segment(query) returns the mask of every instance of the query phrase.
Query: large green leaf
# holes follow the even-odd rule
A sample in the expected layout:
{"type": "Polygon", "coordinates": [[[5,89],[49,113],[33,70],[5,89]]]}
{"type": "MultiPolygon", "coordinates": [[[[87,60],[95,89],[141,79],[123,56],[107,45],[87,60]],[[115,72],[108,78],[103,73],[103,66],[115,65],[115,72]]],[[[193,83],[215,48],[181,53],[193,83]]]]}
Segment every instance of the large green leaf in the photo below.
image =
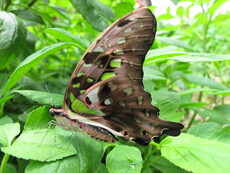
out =
{"type": "Polygon", "coordinates": [[[43,161],[51,161],[63,158],[72,155],[76,154],[76,151],[68,139],[68,137],[62,136],[57,134],[53,129],[50,128],[48,129],[44,127],[48,127],[48,122],[51,122],[51,117],[48,113],[48,107],[42,107],[37,109],[30,113],[29,117],[26,122],[25,127],[22,133],[14,142],[11,146],[2,147],[2,151],[6,153],[14,156],[19,158],[36,160],[43,161]]]}
{"type": "Polygon", "coordinates": [[[15,90],[13,91],[21,94],[29,99],[30,99],[40,104],[49,105],[57,107],[59,107],[63,105],[64,96],[63,95],[51,93],[38,91],[28,90],[15,90]]]}
{"type": "Polygon", "coordinates": [[[20,56],[24,48],[26,37],[26,30],[22,22],[12,13],[11,13],[4,11],[0,12],[0,70],[5,68],[16,58],[20,56]]]}
{"type": "Polygon", "coordinates": [[[207,138],[205,139],[210,139],[225,143],[230,144],[230,126],[225,126],[227,127],[222,128],[220,124],[212,122],[207,122],[202,124],[196,125],[194,126],[187,131],[190,134],[194,135],[198,137],[207,138]]]}
{"type": "Polygon", "coordinates": [[[12,74],[9,79],[6,85],[4,91],[5,96],[11,88],[27,73],[30,69],[38,64],[42,59],[58,50],[62,49],[64,46],[71,45],[75,45],[77,44],[69,43],[59,43],[55,44],[45,47],[42,49],[36,52],[28,57],[21,63],[18,66],[12,74]]]}
{"type": "Polygon", "coordinates": [[[115,17],[113,12],[110,8],[99,1],[97,0],[71,0],[72,3],[79,13],[81,13],[85,20],[87,20],[93,27],[99,31],[103,31],[104,29],[108,27],[109,23],[108,22],[115,17]]]}
{"type": "MultiPolygon", "coordinates": [[[[26,169],[26,172],[33,173],[53,172],[60,173],[86,173],[97,172],[96,170],[104,170],[104,172],[99,172],[102,173],[107,173],[105,168],[101,168],[103,167],[101,161],[103,157],[104,151],[108,145],[104,144],[103,142],[97,141],[94,139],[83,133],[74,133],[74,135],[68,136],[68,137],[65,143],[69,143],[71,142],[75,148],[77,154],[54,162],[43,162],[34,161],[29,164],[26,169]]],[[[66,131],[60,129],[61,134],[65,134],[66,131]]]]}
{"type": "Polygon", "coordinates": [[[110,173],[122,173],[126,172],[131,173],[139,173],[141,170],[143,160],[142,159],[140,150],[137,149],[137,148],[129,146],[122,146],[122,145],[114,148],[108,155],[106,159],[106,165],[109,170],[110,173]]]}
{"type": "Polygon", "coordinates": [[[230,151],[230,145],[212,140],[196,137],[192,135],[186,134],[181,134],[178,138],[168,137],[161,142],[161,152],[164,157],[175,164],[175,165],[179,166],[184,169],[197,173],[221,173],[230,172],[230,165],[229,167],[230,159],[229,155],[230,151]]]}
{"type": "Polygon", "coordinates": [[[52,129],[46,130],[48,129],[40,129],[42,130],[38,130],[24,131],[11,146],[5,147],[1,147],[3,148],[1,150],[5,153],[12,155],[18,158],[29,159],[43,161],[51,161],[63,158],[72,155],[76,154],[76,151],[69,141],[68,143],[68,139],[69,138],[58,135],[52,129]]]}

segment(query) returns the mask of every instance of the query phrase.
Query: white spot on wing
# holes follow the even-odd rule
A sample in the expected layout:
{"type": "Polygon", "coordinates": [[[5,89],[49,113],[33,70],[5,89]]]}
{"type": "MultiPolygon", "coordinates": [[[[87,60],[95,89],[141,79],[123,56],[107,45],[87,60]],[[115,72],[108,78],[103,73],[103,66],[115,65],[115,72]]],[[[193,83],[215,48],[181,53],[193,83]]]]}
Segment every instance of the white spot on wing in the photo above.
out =
{"type": "Polygon", "coordinates": [[[128,28],[123,31],[126,33],[131,32],[133,30],[130,28],[128,28]]]}
{"type": "Polygon", "coordinates": [[[99,100],[98,96],[99,88],[100,87],[97,87],[95,88],[88,93],[87,96],[89,99],[93,104],[98,102],[99,100]]]}
{"type": "Polygon", "coordinates": [[[118,45],[119,44],[122,44],[126,42],[126,38],[124,37],[119,37],[117,40],[118,45]]]}

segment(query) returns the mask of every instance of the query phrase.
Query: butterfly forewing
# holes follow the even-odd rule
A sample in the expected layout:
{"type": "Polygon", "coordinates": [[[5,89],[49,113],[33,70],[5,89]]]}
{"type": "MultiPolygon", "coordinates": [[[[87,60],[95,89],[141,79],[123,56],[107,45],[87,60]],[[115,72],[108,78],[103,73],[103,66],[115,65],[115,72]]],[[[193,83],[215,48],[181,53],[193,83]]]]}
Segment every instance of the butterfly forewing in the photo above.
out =
{"type": "Polygon", "coordinates": [[[76,68],[73,73],[69,84],[66,91],[65,102],[68,106],[72,102],[69,100],[71,93],[76,99],[80,95],[85,92],[85,90],[99,82],[115,76],[122,75],[127,75],[142,84],[142,79],[143,75],[142,66],[145,56],[152,43],[155,36],[156,28],[156,21],[154,17],[151,12],[147,9],[140,9],[132,12],[115,22],[100,35],[89,48],[86,52],[76,68]]]}
{"type": "Polygon", "coordinates": [[[127,140],[132,140],[140,144],[145,145],[149,143],[152,138],[158,137],[165,133],[173,136],[179,135],[183,125],[162,120],[158,116],[159,110],[155,106],[151,105],[151,98],[150,94],[144,91],[142,82],[143,74],[142,66],[146,54],[153,42],[156,30],[156,20],[152,13],[147,8],[144,8],[133,11],[115,22],[109,27],[94,41],[78,64],[72,75],[66,91],[62,117],[67,117],[69,120],[76,121],[79,126],[90,135],[103,140],[112,142],[113,134],[119,136],[127,140]]]}

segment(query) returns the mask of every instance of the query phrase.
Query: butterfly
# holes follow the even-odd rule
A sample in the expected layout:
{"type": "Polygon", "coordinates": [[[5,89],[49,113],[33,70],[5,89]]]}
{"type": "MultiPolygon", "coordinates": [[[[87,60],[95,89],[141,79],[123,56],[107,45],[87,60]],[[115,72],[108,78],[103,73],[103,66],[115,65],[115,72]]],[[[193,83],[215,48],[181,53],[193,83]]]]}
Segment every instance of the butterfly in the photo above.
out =
{"type": "Polygon", "coordinates": [[[141,145],[148,145],[151,140],[158,138],[164,134],[175,136],[179,135],[183,125],[181,124],[163,120],[158,117],[159,113],[159,109],[151,104],[151,97],[149,93],[144,90],[142,80],[143,76],[143,72],[142,68],[146,53],[150,48],[154,40],[156,31],[156,19],[149,9],[145,8],[140,8],[122,17],[107,28],[92,44],[85,53],[73,72],[67,87],[64,100],[64,104],[63,109],[51,108],[49,112],[57,121],[60,124],[67,129],[77,130],[81,129],[91,136],[97,139],[108,142],[112,142],[116,141],[116,137],[120,137],[128,141],[133,141],[141,145]]]}

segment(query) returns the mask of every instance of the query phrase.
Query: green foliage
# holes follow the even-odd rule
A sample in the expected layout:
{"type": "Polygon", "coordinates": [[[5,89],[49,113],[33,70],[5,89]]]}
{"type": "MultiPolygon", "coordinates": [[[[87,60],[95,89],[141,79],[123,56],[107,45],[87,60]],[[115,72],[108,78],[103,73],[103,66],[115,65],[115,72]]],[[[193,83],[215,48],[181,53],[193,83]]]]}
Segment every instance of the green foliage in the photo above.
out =
{"type": "Polygon", "coordinates": [[[161,151],[162,155],[170,161],[183,168],[189,171],[200,173],[207,172],[213,173],[218,172],[229,172],[230,170],[229,164],[230,159],[226,153],[230,153],[230,146],[224,143],[214,140],[210,140],[193,136],[188,134],[181,134],[176,140],[171,137],[167,138],[161,142],[161,151]]]}
{"type": "MultiPolygon", "coordinates": [[[[230,48],[229,12],[221,13],[217,11],[228,1],[226,0],[213,1],[209,0],[190,0],[187,7],[182,6],[179,0],[173,0],[176,9],[167,8],[166,14],[156,15],[158,26],[156,39],[144,62],[144,87],[152,96],[152,104],[157,106],[160,110],[160,117],[166,120],[181,122],[186,126],[183,132],[179,137],[162,137],[158,143],[151,142],[149,146],[142,147],[130,142],[121,141],[111,144],[95,140],[82,132],[72,132],[60,129],[48,112],[50,106],[62,106],[65,89],[72,72],[83,54],[93,40],[113,21],[134,9],[135,2],[131,0],[91,0],[51,1],[0,0],[0,102],[0,148],[1,172],[64,172],[83,173],[94,172],[98,173],[119,172],[142,172],[183,173],[191,171],[199,173],[210,172],[230,172],[229,160],[230,146],[230,48]],[[191,14],[193,7],[202,10],[195,15],[191,14]],[[47,92],[46,85],[48,80],[48,86],[50,92],[47,92]]],[[[159,8],[151,6],[153,12],[159,8]]]]}
{"type": "Polygon", "coordinates": [[[1,38],[0,45],[0,53],[1,51],[0,57],[1,61],[0,70],[4,69],[5,68],[16,58],[20,55],[24,47],[25,43],[26,35],[26,31],[25,27],[18,17],[13,14],[8,12],[4,11],[0,12],[0,40],[1,38]]]}

